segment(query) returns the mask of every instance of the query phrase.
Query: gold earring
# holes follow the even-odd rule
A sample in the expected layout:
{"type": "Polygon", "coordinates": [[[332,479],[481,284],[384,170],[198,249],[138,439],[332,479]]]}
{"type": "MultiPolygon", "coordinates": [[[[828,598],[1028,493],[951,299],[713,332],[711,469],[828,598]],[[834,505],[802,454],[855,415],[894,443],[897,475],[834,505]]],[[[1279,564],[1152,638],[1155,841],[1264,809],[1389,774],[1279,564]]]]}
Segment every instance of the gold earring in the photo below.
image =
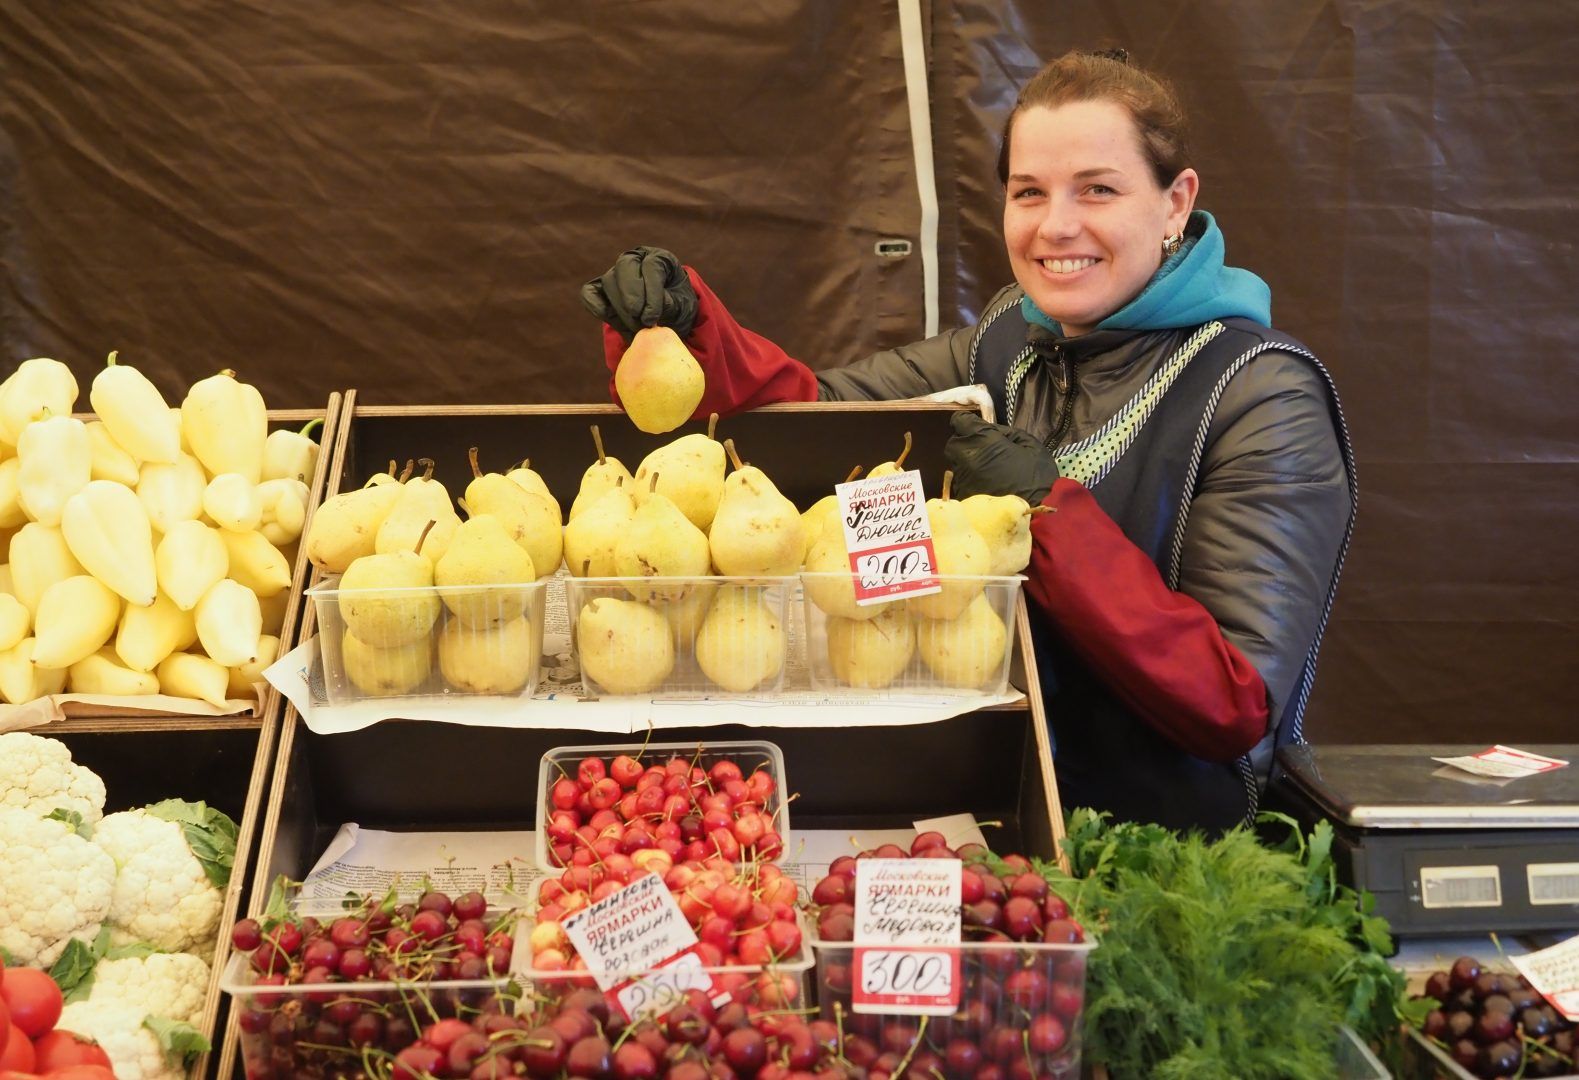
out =
{"type": "Polygon", "coordinates": [[[1182,233],[1176,233],[1165,238],[1162,243],[1162,249],[1164,256],[1171,256],[1177,252],[1182,245],[1182,233]]]}

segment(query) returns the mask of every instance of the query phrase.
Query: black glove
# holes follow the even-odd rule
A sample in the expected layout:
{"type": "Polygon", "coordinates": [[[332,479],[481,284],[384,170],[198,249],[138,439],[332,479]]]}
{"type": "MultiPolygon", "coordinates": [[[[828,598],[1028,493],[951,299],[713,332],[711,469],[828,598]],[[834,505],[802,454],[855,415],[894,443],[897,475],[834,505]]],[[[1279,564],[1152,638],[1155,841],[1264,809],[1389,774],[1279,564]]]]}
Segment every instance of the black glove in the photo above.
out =
{"type": "Polygon", "coordinates": [[[698,300],[687,274],[676,256],[665,249],[643,246],[626,251],[606,273],[582,286],[581,301],[591,313],[614,328],[628,341],[638,330],[653,326],[668,326],[681,338],[689,336],[697,314],[698,300]]]}
{"type": "Polygon", "coordinates": [[[963,411],[954,414],[950,421],[954,434],[945,447],[945,458],[953,473],[952,493],[957,499],[979,494],[1017,494],[1033,506],[1040,505],[1059,476],[1056,460],[1041,442],[1023,430],[986,422],[974,413],[963,411]]]}

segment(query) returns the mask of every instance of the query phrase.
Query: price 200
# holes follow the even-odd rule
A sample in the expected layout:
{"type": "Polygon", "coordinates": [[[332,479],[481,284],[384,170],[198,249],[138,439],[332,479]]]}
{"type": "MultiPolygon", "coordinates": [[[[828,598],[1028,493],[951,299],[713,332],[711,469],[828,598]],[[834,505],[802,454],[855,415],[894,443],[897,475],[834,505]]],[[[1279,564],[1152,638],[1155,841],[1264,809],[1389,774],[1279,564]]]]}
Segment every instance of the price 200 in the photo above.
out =
{"type": "Polygon", "coordinates": [[[917,546],[908,548],[887,550],[857,557],[857,569],[864,587],[869,589],[883,587],[899,581],[932,574],[933,568],[925,546],[917,546]]]}
{"type": "Polygon", "coordinates": [[[874,996],[889,995],[913,997],[942,997],[952,992],[954,964],[950,953],[908,950],[891,952],[867,950],[862,953],[861,986],[865,994],[874,996]]]}
{"type": "Polygon", "coordinates": [[[693,957],[687,957],[665,969],[654,972],[619,991],[617,996],[620,1004],[632,1019],[644,1016],[662,1016],[681,1002],[687,992],[693,989],[710,990],[711,978],[693,957]]]}

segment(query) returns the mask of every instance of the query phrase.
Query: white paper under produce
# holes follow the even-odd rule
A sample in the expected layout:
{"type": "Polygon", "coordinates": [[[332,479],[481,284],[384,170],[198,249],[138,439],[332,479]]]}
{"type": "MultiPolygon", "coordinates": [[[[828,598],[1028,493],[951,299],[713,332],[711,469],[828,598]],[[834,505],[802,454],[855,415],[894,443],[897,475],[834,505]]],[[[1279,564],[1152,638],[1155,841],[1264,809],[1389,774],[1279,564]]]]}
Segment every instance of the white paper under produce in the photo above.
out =
{"type": "Polygon", "coordinates": [[[857,722],[863,726],[893,726],[935,722],[990,706],[1019,700],[1021,695],[947,694],[910,695],[880,698],[853,692],[842,694],[794,687],[795,681],[805,679],[804,669],[786,669],[786,689],[772,700],[702,696],[682,698],[585,698],[580,683],[543,681],[534,697],[523,700],[459,695],[448,698],[370,700],[344,705],[315,704],[309,686],[310,669],[317,647],[315,637],[298,646],[265,671],[265,677],[293,703],[310,730],[322,734],[351,732],[394,717],[478,726],[565,729],[632,735],[647,730],[732,724],[772,727],[848,727],[857,722]]]}

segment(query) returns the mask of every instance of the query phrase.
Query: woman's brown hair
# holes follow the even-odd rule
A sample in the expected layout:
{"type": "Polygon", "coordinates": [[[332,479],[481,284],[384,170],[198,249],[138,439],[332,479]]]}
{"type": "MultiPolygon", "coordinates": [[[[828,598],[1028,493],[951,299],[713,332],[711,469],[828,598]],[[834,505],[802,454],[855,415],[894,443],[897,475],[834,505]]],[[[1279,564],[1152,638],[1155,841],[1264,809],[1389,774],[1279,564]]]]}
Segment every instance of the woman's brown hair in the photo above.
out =
{"type": "Polygon", "coordinates": [[[1009,150],[1014,122],[1022,109],[1039,106],[1051,108],[1075,101],[1109,101],[1126,109],[1136,126],[1142,150],[1151,167],[1158,186],[1166,188],[1188,164],[1185,115],[1171,86],[1164,79],[1129,64],[1126,51],[1119,49],[1096,52],[1070,51],[1047,64],[1024,85],[1005,123],[998,161],[999,181],[1006,185],[1009,173],[1009,150]]]}

